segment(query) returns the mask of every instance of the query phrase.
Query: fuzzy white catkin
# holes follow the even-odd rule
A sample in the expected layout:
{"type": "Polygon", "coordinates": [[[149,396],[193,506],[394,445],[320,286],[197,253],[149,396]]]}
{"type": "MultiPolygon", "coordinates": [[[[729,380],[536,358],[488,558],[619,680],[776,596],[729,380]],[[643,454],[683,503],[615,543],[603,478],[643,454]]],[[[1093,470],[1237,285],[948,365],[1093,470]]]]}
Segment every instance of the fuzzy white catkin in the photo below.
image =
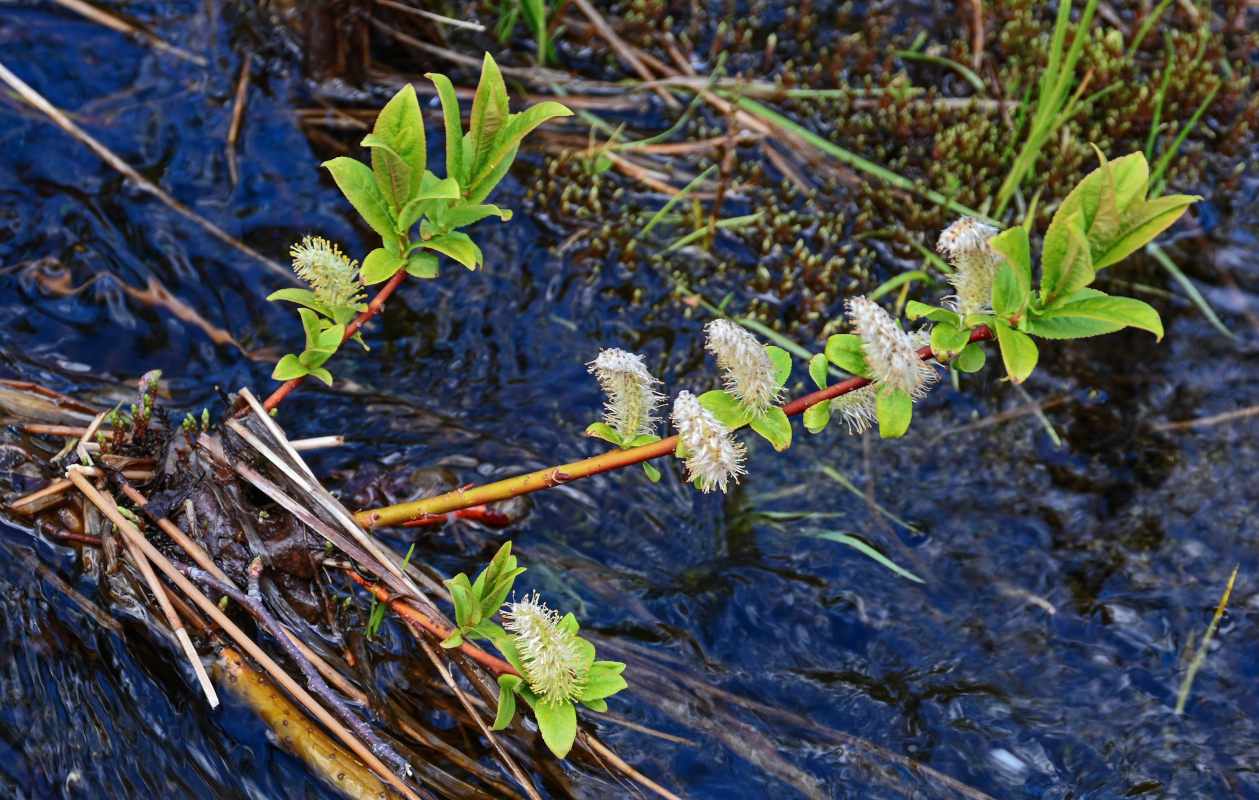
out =
{"type": "Polygon", "coordinates": [[[561,616],[539,601],[539,597],[536,593],[520,601],[507,604],[503,613],[504,627],[516,635],[515,644],[524,666],[524,672],[530,688],[543,702],[552,705],[580,699],[585,686],[591,663],[583,652],[576,635],[560,625],[561,616]]]}
{"type": "Polygon", "coordinates": [[[594,373],[606,397],[604,422],[612,428],[627,442],[641,435],[654,433],[656,421],[654,410],[665,398],[652,387],[660,382],[648,372],[641,356],[616,348],[602,350],[598,357],[588,365],[590,373],[594,373]]]}
{"type": "Polygon", "coordinates": [[[939,375],[919,357],[913,338],[902,330],[882,307],[861,295],[847,300],[848,318],[855,332],[862,340],[862,349],[873,380],[881,384],[898,388],[915,400],[921,399],[939,375]]]}
{"type": "Polygon", "coordinates": [[[742,464],[745,452],[743,446],[735,440],[732,433],[688,391],[682,390],[676,398],[672,410],[672,419],[685,455],[688,480],[699,480],[701,489],[706,492],[717,489],[725,493],[728,480],[733,479],[738,483],[738,476],[747,473],[742,464]]]}
{"type": "Polygon", "coordinates": [[[716,357],[719,367],[724,373],[725,388],[746,409],[759,415],[767,411],[778,398],[780,387],[775,379],[776,368],[765,347],[755,336],[736,323],[725,319],[716,319],[706,326],[707,348],[716,357]]]}
{"type": "Polygon", "coordinates": [[[991,294],[996,273],[1004,258],[989,247],[988,240],[999,232],[996,228],[973,217],[962,217],[947,228],[941,235],[937,243],[937,251],[944,255],[955,269],[947,278],[957,292],[952,302],[956,312],[963,316],[976,313],[991,313],[991,294]]]}
{"type": "Polygon", "coordinates": [[[362,299],[362,284],[358,276],[359,272],[357,264],[342,253],[338,246],[320,237],[305,236],[300,243],[292,246],[290,251],[294,272],[311,287],[318,299],[330,306],[341,306],[354,305],[362,299]]]}
{"type": "Polygon", "coordinates": [[[850,434],[861,434],[877,422],[877,384],[868,384],[832,400],[831,405],[831,412],[840,414],[843,418],[850,434]]]}

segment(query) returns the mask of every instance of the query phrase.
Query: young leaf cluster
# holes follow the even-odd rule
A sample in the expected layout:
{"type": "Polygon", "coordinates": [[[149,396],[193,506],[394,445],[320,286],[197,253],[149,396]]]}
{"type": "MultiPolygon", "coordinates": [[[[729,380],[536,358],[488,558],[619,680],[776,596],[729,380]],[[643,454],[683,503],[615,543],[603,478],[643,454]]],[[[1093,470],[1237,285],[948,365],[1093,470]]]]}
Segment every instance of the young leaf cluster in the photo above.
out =
{"type": "Polygon", "coordinates": [[[509,626],[518,629],[512,634],[491,619],[503,607],[517,577],[525,571],[511,553],[511,543],[507,541],[474,582],[464,572],[445,582],[455,608],[457,629],[440,644],[449,649],[469,639],[489,639],[519,675],[506,673],[499,676],[500,696],[494,731],[508,727],[515,715],[517,697],[523,699],[533,711],[544,741],[556,756],[562,758],[569,752],[576,736],[576,702],[600,713],[607,710],[606,699],[627,686],[623,677],[624,663],[595,660],[595,649],[589,641],[577,635],[580,626],[571,613],[561,617],[537,602],[536,597],[508,605],[509,626]],[[519,620],[530,615],[532,625],[524,626],[519,620]]]}
{"type": "Polygon", "coordinates": [[[1161,340],[1164,331],[1158,313],[1146,303],[1133,298],[1112,296],[1090,287],[1099,272],[1141,248],[1177,220],[1198,197],[1174,194],[1147,201],[1149,166],[1142,152],[1108,161],[1099,151],[1100,166],[1077,185],[1058,208],[1045,235],[1040,257],[1040,280],[1034,285],[1030,235],[1025,227],[1011,228],[990,239],[989,245],[1005,259],[997,271],[992,290],[992,314],[971,314],[964,318],[949,310],[911,302],[906,310],[911,318],[925,317],[936,323],[932,333],[932,348],[938,359],[957,356],[959,369],[971,371],[983,361],[968,355],[969,330],[985,324],[994,331],[1009,379],[1017,383],[1028,379],[1038,360],[1038,348],[1033,339],[1071,339],[1095,336],[1133,327],[1151,332],[1161,340]]]}
{"type": "MultiPolygon", "coordinates": [[[[461,229],[490,216],[509,221],[513,212],[483,202],[508,172],[523,137],[548,119],[572,114],[565,106],[548,100],[519,113],[509,113],[507,91],[500,72],[490,54],[486,54],[466,133],[454,87],[448,77],[433,72],[427,75],[437,89],[443,109],[446,153],[445,178],[428,169],[425,127],[413,85],[405,85],[384,107],[362,145],[370,150],[370,166],[352,157],[338,157],[324,163],[342,193],[367,224],[381,237],[381,246],[369,251],[356,277],[369,287],[388,280],[401,271],[418,278],[435,278],[439,270],[439,256],[445,256],[473,270],[484,261],[479,247],[461,229]]],[[[315,291],[286,288],[268,298],[298,303],[307,335],[303,353],[284,356],[272,377],[283,380],[310,374],[330,384],[332,375],[322,366],[341,344],[350,319],[367,308],[354,297],[334,303],[313,284],[315,291]]]]}

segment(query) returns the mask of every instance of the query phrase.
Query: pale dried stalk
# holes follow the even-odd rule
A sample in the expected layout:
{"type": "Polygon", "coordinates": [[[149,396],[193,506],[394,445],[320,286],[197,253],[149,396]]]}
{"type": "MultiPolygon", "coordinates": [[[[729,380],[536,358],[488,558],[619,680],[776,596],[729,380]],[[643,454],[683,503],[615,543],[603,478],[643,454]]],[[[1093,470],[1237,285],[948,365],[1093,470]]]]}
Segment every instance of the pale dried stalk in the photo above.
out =
{"type": "Polygon", "coordinates": [[[180,618],[173,607],[164,587],[157,578],[144,554],[140,550],[136,539],[143,539],[143,535],[122,515],[112,498],[97,492],[77,466],[71,466],[67,472],[68,477],[118,528],[123,534],[123,540],[128,552],[154,595],[193,669],[202,690],[213,709],[218,707],[219,701],[212,684],[180,618]]]}
{"type": "MultiPolygon", "coordinates": [[[[357,757],[384,778],[408,799],[423,800],[411,787],[402,781],[356,737],[350,734],[327,709],[294,680],[258,645],[237,626],[187,578],[180,573],[144,536],[138,536],[137,543],[146,557],[155,565],[187,596],[262,667],[284,690],[352,750],[357,757]]],[[[80,473],[75,483],[100,508],[104,498],[80,473]]],[[[135,529],[124,517],[116,515],[123,525],[135,529]]]]}

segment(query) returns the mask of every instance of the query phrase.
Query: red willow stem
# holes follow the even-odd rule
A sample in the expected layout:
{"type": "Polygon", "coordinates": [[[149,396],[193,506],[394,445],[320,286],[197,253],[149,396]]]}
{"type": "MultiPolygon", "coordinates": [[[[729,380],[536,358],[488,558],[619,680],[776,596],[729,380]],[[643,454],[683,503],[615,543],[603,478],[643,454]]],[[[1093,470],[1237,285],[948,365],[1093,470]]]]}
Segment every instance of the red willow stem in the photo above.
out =
{"type": "MultiPolygon", "coordinates": [[[[345,568],[345,573],[354,581],[371,592],[377,600],[390,606],[392,610],[414,626],[422,629],[443,640],[450,636],[455,630],[434,620],[426,614],[407,603],[401,596],[392,595],[389,591],[369,580],[352,569],[345,568]]],[[[497,674],[510,674],[519,676],[519,672],[507,662],[465,641],[456,648],[473,660],[497,674]]]]}
{"type": "MultiPolygon", "coordinates": [[[[347,326],[343,337],[342,345],[351,338],[369,321],[383,310],[385,302],[406,276],[406,269],[400,269],[395,273],[378,293],[370,301],[366,310],[358,314],[347,326]]],[[[268,412],[275,408],[308,377],[304,375],[286,381],[271,394],[262,404],[268,412]]]]}
{"type": "MultiPolygon", "coordinates": [[[[668,455],[676,451],[677,439],[676,435],[639,447],[611,451],[579,461],[544,469],[477,487],[460,489],[441,495],[409,503],[361,511],[355,515],[356,521],[365,528],[399,525],[417,519],[427,520],[443,514],[556,486],[578,479],[668,455]]],[[[803,396],[783,406],[783,411],[789,416],[799,415],[812,406],[841,396],[871,383],[868,379],[855,377],[803,396]]],[[[995,338],[989,326],[980,326],[972,331],[969,342],[976,342],[995,338]]],[[[919,357],[926,361],[934,356],[929,346],[917,350],[919,357]]]]}

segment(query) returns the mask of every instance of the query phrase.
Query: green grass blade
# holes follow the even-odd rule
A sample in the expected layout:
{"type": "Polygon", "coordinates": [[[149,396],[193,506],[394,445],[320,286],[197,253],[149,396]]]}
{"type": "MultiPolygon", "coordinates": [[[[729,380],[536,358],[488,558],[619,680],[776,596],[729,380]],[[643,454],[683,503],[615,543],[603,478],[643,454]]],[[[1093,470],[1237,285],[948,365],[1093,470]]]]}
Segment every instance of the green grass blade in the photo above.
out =
{"type": "Polygon", "coordinates": [[[928,200],[960,214],[972,216],[991,223],[996,221],[983,214],[960,204],[933,190],[920,188],[908,179],[878,164],[830,142],[764,105],[749,98],[740,98],[738,102],[739,107],[795,134],[812,146],[850,167],[880,179],[892,186],[922,196],[928,200]]]}
{"type": "Polygon", "coordinates": [[[837,542],[853,548],[875,561],[889,570],[907,579],[917,583],[925,583],[925,581],[913,573],[901,567],[874,548],[860,539],[843,533],[826,532],[812,533],[815,537],[837,542]]]}
{"type": "Polygon", "coordinates": [[[1179,717],[1183,712],[1197,672],[1205,661],[1208,646],[1222,616],[1232,591],[1239,567],[1235,566],[1218,606],[1188,667],[1185,676],[1180,685],[1175,708],[1175,712],[1179,717]]]}
{"type": "Polygon", "coordinates": [[[872,300],[876,300],[903,285],[912,281],[919,280],[930,282],[931,278],[927,273],[921,270],[912,270],[895,276],[887,280],[867,295],[868,299],[872,300]]]}
{"type": "MultiPolygon", "coordinates": [[[[1187,137],[1211,103],[1224,83],[1218,80],[1211,91],[1170,145],[1161,155],[1157,164],[1151,173],[1149,181],[1150,186],[1158,187],[1163,174],[1187,137]]],[[[1156,193],[1162,193],[1160,187],[1156,193]]]]}
{"type": "MultiPolygon", "coordinates": [[[[764,212],[757,212],[753,214],[723,219],[716,222],[715,227],[721,229],[727,229],[743,227],[751,224],[761,217],[764,212]]],[[[663,252],[667,253],[687,245],[705,236],[709,233],[708,225],[683,236],[668,246],[663,252]]]]}
{"type": "Polygon", "coordinates": [[[869,502],[872,507],[887,519],[915,533],[919,532],[918,528],[902,519],[878,503],[872,501],[857,487],[842,474],[830,466],[822,466],[821,472],[863,500],[869,502]]]}
{"type": "Polygon", "coordinates": [[[961,63],[945,57],[905,50],[899,50],[894,53],[904,60],[918,61],[931,64],[953,70],[962,76],[980,94],[985,93],[986,87],[981,77],[972,70],[961,63]]]}
{"type": "Polygon", "coordinates": [[[635,237],[641,239],[649,233],[669,211],[675,205],[710,175],[718,169],[718,165],[714,164],[696,177],[674,196],[668,200],[662,208],[654,214],[645,227],[635,237]]]}
{"type": "Polygon", "coordinates": [[[1146,251],[1177,281],[1193,303],[1214,328],[1228,338],[1233,339],[1237,338],[1222,322],[1205,299],[1189,279],[1158,244],[1151,242],[1146,247],[1146,251]]]}

